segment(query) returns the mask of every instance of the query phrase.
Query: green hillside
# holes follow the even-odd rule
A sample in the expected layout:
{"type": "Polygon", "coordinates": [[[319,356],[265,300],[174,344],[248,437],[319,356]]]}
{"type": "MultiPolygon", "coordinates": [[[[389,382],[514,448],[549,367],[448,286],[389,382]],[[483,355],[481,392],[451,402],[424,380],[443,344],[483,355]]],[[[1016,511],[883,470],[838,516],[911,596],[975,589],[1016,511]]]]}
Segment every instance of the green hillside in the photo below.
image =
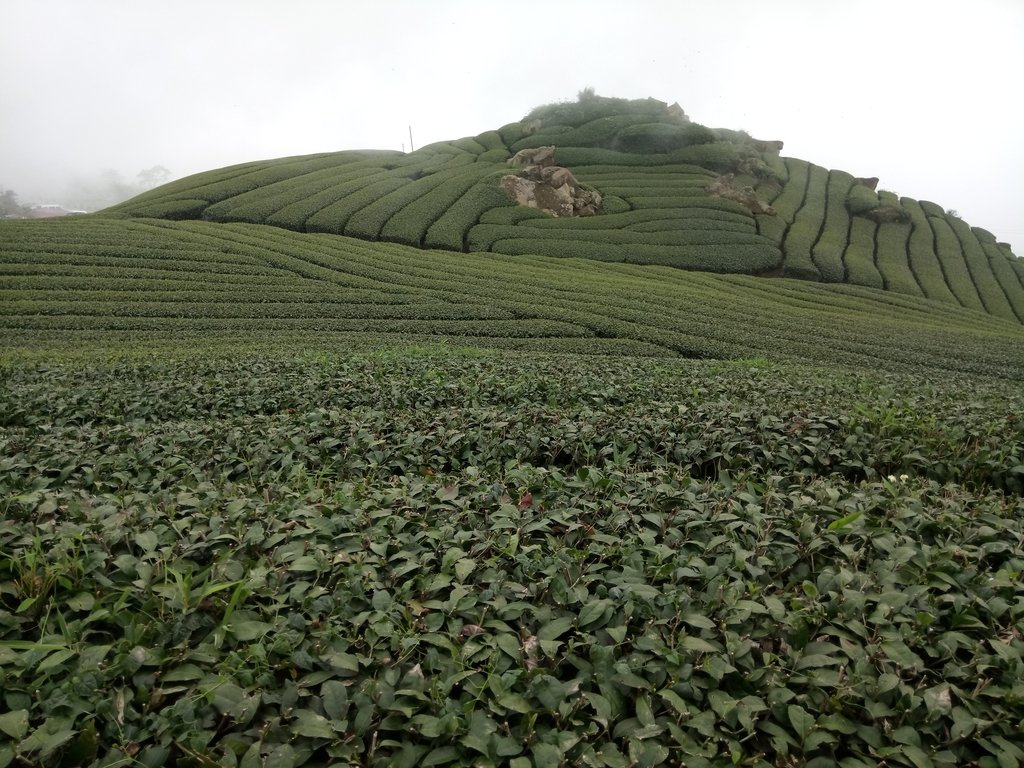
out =
{"type": "Polygon", "coordinates": [[[344,152],[249,163],[193,176],[156,189],[109,210],[110,215],[268,224],[300,232],[342,234],[356,238],[459,251],[583,258],[725,273],[775,275],[883,289],[981,311],[1016,322],[1024,319],[1024,265],[989,232],[972,227],[935,204],[874,191],[875,180],[858,180],[847,173],[779,155],[781,142],[762,142],[738,131],[712,130],[691,122],[680,109],[652,99],[631,101],[585,95],[576,103],[540,107],[522,120],[472,138],[434,144],[408,154],[393,152],[344,152]],[[517,152],[554,145],[556,163],[569,169],[581,185],[602,194],[602,211],[595,216],[557,217],[514,202],[499,186],[501,178],[516,171],[507,163],[517,152]]]}

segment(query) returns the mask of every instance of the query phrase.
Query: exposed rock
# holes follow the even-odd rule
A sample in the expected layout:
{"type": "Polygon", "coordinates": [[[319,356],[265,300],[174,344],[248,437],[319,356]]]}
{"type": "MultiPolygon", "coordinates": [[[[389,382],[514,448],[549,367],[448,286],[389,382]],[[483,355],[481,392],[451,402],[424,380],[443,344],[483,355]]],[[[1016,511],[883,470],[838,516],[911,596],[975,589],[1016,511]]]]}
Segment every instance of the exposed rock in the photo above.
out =
{"type": "Polygon", "coordinates": [[[690,119],[678,102],[676,102],[666,108],[669,116],[682,122],[690,122],[690,119]]]}
{"type": "Polygon", "coordinates": [[[743,175],[752,176],[764,179],[769,179],[777,181],[781,184],[785,182],[785,178],[782,177],[757,154],[740,158],[735,167],[736,173],[743,175]]]}
{"type": "Polygon", "coordinates": [[[520,151],[506,162],[513,167],[523,166],[533,166],[546,167],[555,165],[555,146],[540,146],[542,147],[527,148],[520,151]]]}
{"type": "Polygon", "coordinates": [[[855,178],[853,183],[860,185],[865,186],[873,190],[877,190],[877,186],[879,182],[879,177],[864,177],[862,178],[855,178]]]}
{"type": "Polygon", "coordinates": [[[500,181],[500,186],[517,204],[532,207],[537,207],[535,204],[531,206],[534,196],[534,190],[537,183],[515,175],[505,175],[500,181]]]}
{"type": "Polygon", "coordinates": [[[519,173],[506,175],[500,180],[500,186],[517,204],[537,208],[557,217],[588,216],[598,214],[601,209],[601,196],[597,191],[583,188],[569,169],[555,164],[554,147],[541,147],[522,150],[508,161],[509,165],[522,168],[519,173]]]}
{"type": "Polygon", "coordinates": [[[768,141],[755,139],[750,140],[755,149],[761,152],[780,153],[784,146],[784,142],[777,140],[768,141]]]}
{"type": "Polygon", "coordinates": [[[775,211],[770,205],[759,199],[755,190],[749,186],[740,186],[736,183],[735,174],[730,173],[717,178],[708,186],[706,191],[710,195],[732,200],[740,203],[747,207],[752,213],[759,214],[775,215],[775,211]]]}
{"type": "Polygon", "coordinates": [[[542,126],[543,122],[540,118],[533,118],[523,122],[523,130],[526,135],[532,135],[538,132],[542,126]]]}

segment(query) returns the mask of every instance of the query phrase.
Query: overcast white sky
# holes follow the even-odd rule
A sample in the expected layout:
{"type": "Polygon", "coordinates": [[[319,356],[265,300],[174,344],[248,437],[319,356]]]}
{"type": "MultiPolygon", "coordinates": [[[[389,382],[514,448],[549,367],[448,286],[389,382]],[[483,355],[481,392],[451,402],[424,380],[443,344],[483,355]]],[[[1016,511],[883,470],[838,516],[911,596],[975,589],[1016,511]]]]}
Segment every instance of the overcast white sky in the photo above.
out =
{"type": "Polygon", "coordinates": [[[879,176],[881,188],[955,209],[972,225],[986,227],[1024,256],[1024,110],[1020,82],[1024,72],[1024,2],[1017,0],[545,0],[375,0],[49,0],[4,3],[0,28],[0,188],[14,189],[23,202],[59,202],[73,180],[98,179],[110,169],[131,180],[140,170],[163,164],[174,177],[255,159],[355,148],[402,148],[411,123],[416,145],[476,134],[518,119],[538,104],[573,98],[588,85],[601,95],[678,101],[695,121],[786,141],[784,153],[859,176],[879,176]]]}

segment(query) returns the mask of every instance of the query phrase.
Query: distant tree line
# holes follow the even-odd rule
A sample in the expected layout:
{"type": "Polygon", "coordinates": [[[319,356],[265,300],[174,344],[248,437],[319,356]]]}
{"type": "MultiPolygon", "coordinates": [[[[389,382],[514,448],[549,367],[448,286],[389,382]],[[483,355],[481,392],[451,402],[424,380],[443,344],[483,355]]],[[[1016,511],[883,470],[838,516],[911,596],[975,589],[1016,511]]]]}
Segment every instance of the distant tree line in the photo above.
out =
{"type": "Polygon", "coordinates": [[[8,189],[0,193],[0,217],[21,217],[27,215],[30,207],[19,202],[17,193],[8,189]]]}

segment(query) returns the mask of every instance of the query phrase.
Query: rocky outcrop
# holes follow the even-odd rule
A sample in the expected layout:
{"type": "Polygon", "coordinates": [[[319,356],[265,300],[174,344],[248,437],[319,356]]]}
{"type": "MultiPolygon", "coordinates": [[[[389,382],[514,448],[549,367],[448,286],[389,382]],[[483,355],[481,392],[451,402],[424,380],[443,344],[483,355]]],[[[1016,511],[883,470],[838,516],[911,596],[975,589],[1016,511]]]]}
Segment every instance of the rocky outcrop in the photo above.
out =
{"type": "Polygon", "coordinates": [[[555,146],[542,146],[521,150],[508,160],[507,164],[514,167],[522,167],[537,166],[542,168],[555,165],[555,146]]]}
{"type": "Polygon", "coordinates": [[[588,216],[601,212],[601,195],[596,191],[582,187],[569,169],[556,164],[554,146],[523,149],[507,162],[511,166],[521,168],[520,172],[503,176],[499,184],[517,204],[539,209],[557,217],[588,216]]]}
{"type": "Polygon", "coordinates": [[[759,214],[775,215],[775,211],[771,206],[760,199],[752,186],[741,186],[736,182],[735,174],[730,173],[717,178],[707,187],[706,191],[710,195],[732,200],[740,203],[749,209],[752,213],[759,214]]]}
{"type": "Polygon", "coordinates": [[[854,183],[859,185],[868,187],[872,190],[877,190],[877,186],[879,182],[879,177],[859,177],[854,179],[854,183]]]}
{"type": "Polygon", "coordinates": [[[670,117],[681,122],[687,123],[692,122],[678,102],[674,102],[673,104],[667,107],[667,112],[670,117]]]}
{"type": "Polygon", "coordinates": [[[784,142],[779,140],[764,140],[752,139],[751,144],[757,151],[777,154],[780,153],[784,146],[784,142]]]}

